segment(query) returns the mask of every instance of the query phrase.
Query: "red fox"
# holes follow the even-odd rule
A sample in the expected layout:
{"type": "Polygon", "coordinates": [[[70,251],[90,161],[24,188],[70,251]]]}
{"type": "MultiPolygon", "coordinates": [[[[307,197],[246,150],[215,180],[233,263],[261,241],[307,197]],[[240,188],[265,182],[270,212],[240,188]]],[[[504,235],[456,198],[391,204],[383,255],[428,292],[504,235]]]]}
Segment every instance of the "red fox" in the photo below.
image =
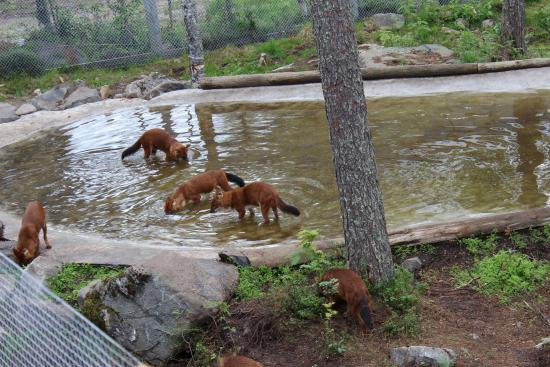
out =
{"type": "Polygon", "coordinates": [[[220,357],[218,360],[218,367],[262,367],[261,364],[247,357],[235,355],[236,356],[230,356],[220,357]]]}
{"type": "Polygon", "coordinates": [[[23,216],[18,238],[15,248],[13,250],[14,255],[20,265],[26,265],[39,255],[40,251],[39,247],[40,243],[39,238],[39,233],[42,228],[43,232],[43,237],[47,249],[52,248],[47,238],[46,213],[40,202],[35,201],[28,203],[23,216]]]}
{"type": "Polygon", "coordinates": [[[151,154],[155,155],[158,149],[162,151],[166,154],[166,161],[175,161],[180,158],[187,159],[187,152],[190,144],[185,145],[179,142],[168,134],[165,130],[159,128],[155,128],[147,131],[131,146],[123,151],[122,155],[122,159],[137,152],[142,147],[144,151],[144,157],[148,158],[151,154]]]}
{"type": "Polygon", "coordinates": [[[361,277],[352,270],[343,268],[335,268],[327,271],[321,279],[321,281],[329,281],[335,278],[338,282],[338,292],[334,297],[344,300],[347,305],[347,310],[349,314],[355,316],[359,323],[362,334],[366,334],[366,328],[373,329],[371,299],[367,286],[361,277]]]}
{"type": "Polygon", "coordinates": [[[182,209],[188,202],[192,201],[196,203],[200,202],[201,194],[209,193],[217,187],[221,187],[223,190],[227,191],[231,190],[228,181],[232,182],[242,187],[246,184],[240,177],[222,170],[211,170],[200,174],[186,181],[169,197],[165,200],[165,213],[170,214],[182,209]]]}
{"type": "MultiPolygon", "coordinates": [[[[276,220],[279,218],[277,208],[281,209],[283,212],[291,214],[295,216],[299,216],[300,212],[295,206],[288,205],[281,199],[273,186],[263,182],[254,182],[230,191],[223,191],[219,188],[217,188],[213,199],[211,203],[211,212],[215,212],[219,208],[232,208],[238,211],[240,220],[245,217],[246,206],[259,206],[265,223],[269,223],[269,209],[272,209],[276,220]]],[[[253,208],[248,208],[252,217],[254,214],[253,208]]]]}

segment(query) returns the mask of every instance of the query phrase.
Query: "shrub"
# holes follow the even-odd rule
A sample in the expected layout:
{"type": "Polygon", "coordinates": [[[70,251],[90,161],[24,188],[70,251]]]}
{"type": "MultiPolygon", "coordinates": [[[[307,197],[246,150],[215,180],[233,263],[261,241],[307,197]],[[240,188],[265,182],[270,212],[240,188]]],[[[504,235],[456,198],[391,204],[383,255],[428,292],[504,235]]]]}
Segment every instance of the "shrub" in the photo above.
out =
{"type": "Polygon", "coordinates": [[[20,74],[32,76],[38,76],[44,73],[46,68],[43,60],[39,58],[36,54],[28,50],[20,48],[13,48],[0,53],[0,77],[6,78],[20,74]]]}
{"type": "Polygon", "coordinates": [[[452,273],[457,282],[460,286],[471,283],[475,289],[484,294],[497,296],[501,302],[506,303],[514,296],[535,290],[538,286],[548,279],[550,272],[550,265],[545,261],[531,260],[525,255],[501,250],[496,255],[479,260],[477,260],[471,270],[452,269],[452,273]]]}
{"type": "Polygon", "coordinates": [[[496,231],[493,231],[489,236],[483,239],[476,237],[471,237],[463,239],[458,242],[465,245],[468,251],[475,256],[482,255],[489,255],[494,253],[495,251],[498,238],[496,231]]]}

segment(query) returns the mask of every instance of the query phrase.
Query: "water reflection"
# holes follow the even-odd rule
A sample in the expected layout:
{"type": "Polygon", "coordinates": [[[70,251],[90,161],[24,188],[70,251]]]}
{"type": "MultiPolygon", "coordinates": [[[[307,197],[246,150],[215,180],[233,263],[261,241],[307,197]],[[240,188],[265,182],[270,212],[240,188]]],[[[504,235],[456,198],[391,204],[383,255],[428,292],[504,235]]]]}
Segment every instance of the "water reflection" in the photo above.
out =
{"type": "MultiPolygon", "coordinates": [[[[282,104],[205,104],[129,109],[71,124],[33,141],[23,142],[0,151],[0,199],[3,206],[22,214],[26,201],[37,199],[47,202],[50,221],[58,225],[85,231],[96,231],[112,237],[148,240],[163,244],[200,245],[222,245],[229,242],[245,246],[280,242],[294,237],[301,228],[318,228],[325,236],[337,236],[341,231],[338,202],[324,109],[321,103],[286,103],[282,104]],[[265,180],[276,186],[283,198],[299,208],[303,214],[298,218],[282,215],[281,222],[263,226],[259,217],[239,222],[235,211],[210,214],[207,199],[175,216],[163,215],[163,200],[184,180],[207,169],[223,168],[239,175],[247,181],[265,180]],[[193,146],[194,158],[191,164],[165,162],[162,153],[146,162],[141,151],[122,163],[119,154],[145,131],[154,127],[161,127],[193,146]]],[[[466,215],[542,206],[547,202],[550,191],[550,93],[522,95],[453,95],[434,97],[383,99],[369,102],[369,116],[388,223],[392,227],[427,221],[439,221],[466,215]]]]}

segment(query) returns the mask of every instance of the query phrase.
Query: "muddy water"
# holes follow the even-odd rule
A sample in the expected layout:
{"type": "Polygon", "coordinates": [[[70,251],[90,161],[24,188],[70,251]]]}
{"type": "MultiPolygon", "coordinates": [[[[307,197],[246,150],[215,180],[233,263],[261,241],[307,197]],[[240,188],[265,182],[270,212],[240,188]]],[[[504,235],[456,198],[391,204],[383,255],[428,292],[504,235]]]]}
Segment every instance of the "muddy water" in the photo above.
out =
{"type": "MultiPolygon", "coordinates": [[[[44,201],[49,211],[49,220],[59,227],[100,233],[109,237],[152,241],[156,243],[204,246],[230,243],[247,246],[280,242],[292,238],[303,228],[318,228],[327,237],[341,235],[341,224],[327,128],[323,107],[320,103],[289,103],[260,105],[184,105],[172,107],[129,109],[72,124],[33,140],[10,146],[0,151],[0,201],[4,208],[21,213],[27,200],[38,199],[44,201]],[[178,215],[166,216],[163,212],[163,200],[184,180],[207,169],[223,168],[249,181],[263,180],[275,185],[284,200],[300,208],[303,214],[298,218],[283,214],[278,224],[261,225],[259,217],[239,221],[236,212],[209,213],[208,201],[189,207],[178,215]],[[194,148],[193,163],[166,164],[162,153],[146,162],[141,151],[123,162],[120,158],[121,151],[134,142],[142,132],[153,127],[163,127],[182,141],[191,143],[194,148]]],[[[369,114],[388,223],[392,227],[428,221],[439,221],[462,216],[544,206],[550,193],[550,93],[516,95],[448,96],[375,100],[369,102],[369,114]]]]}

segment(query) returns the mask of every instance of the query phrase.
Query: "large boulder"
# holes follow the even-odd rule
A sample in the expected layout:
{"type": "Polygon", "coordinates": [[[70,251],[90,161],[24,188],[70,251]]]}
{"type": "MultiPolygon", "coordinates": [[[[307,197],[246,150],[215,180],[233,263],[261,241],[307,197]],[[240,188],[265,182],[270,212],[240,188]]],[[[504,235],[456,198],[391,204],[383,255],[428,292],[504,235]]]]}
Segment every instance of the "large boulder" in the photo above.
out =
{"type": "Polygon", "coordinates": [[[456,354],[453,350],[445,348],[438,348],[423,346],[410,346],[406,347],[400,347],[391,349],[390,354],[391,359],[398,367],[451,367],[455,365],[456,361],[456,354]]]}
{"type": "Polygon", "coordinates": [[[94,282],[79,292],[78,301],[82,312],[126,348],[142,358],[154,364],[162,364],[182,350],[182,337],[199,324],[211,318],[217,310],[212,305],[229,300],[237,283],[238,275],[234,266],[211,260],[190,259],[175,255],[168,259],[164,256],[157,256],[148,261],[142,266],[128,268],[122,276],[115,279],[94,282]]]}
{"type": "Polygon", "coordinates": [[[58,85],[43,93],[38,95],[32,99],[31,99],[30,103],[35,106],[39,110],[45,110],[50,111],[59,110],[63,104],[64,100],[71,92],[75,90],[75,84],[71,82],[67,82],[58,85]]]}
{"type": "Polygon", "coordinates": [[[37,111],[37,108],[33,105],[30,103],[24,103],[16,110],[16,114],[20,116],[32,113],[37,111]]]}
{"type": "Polygon", "coordinates": [[[124,92],[118,97],[133,98],[142,98],[149,99],[170,91],[191,88],[191,83],[187,81],[181,81],[169,78],[167,76],[154,72],[148,75],[142,75],[140,79],[134,81],[127,85],[124,92]]]}
{"type": "Polygon", "coordinates": [[[65,109],[75,107],[83,104],[95,102],[101,100],[99,93],[96,89],[90,88],[84,85],[82,85],[77,87],[74,91],[67,96],[63,102],[60,108],[65,109]]]}
{"type": "Polygon", "coordinates": [[[0,102],[0,123],[4,123],[13,121],[18,119],[19,117],[16,113],[16,107],[10,104],[6,103],[0,102]]]}
{"type": "Polygon", "coordinates": [[[370,20],[377,28],[382,29],[398,29],[404,26],[405,20],[403,14],[389,13],[379,13],[371,16],[370,20]]]}

